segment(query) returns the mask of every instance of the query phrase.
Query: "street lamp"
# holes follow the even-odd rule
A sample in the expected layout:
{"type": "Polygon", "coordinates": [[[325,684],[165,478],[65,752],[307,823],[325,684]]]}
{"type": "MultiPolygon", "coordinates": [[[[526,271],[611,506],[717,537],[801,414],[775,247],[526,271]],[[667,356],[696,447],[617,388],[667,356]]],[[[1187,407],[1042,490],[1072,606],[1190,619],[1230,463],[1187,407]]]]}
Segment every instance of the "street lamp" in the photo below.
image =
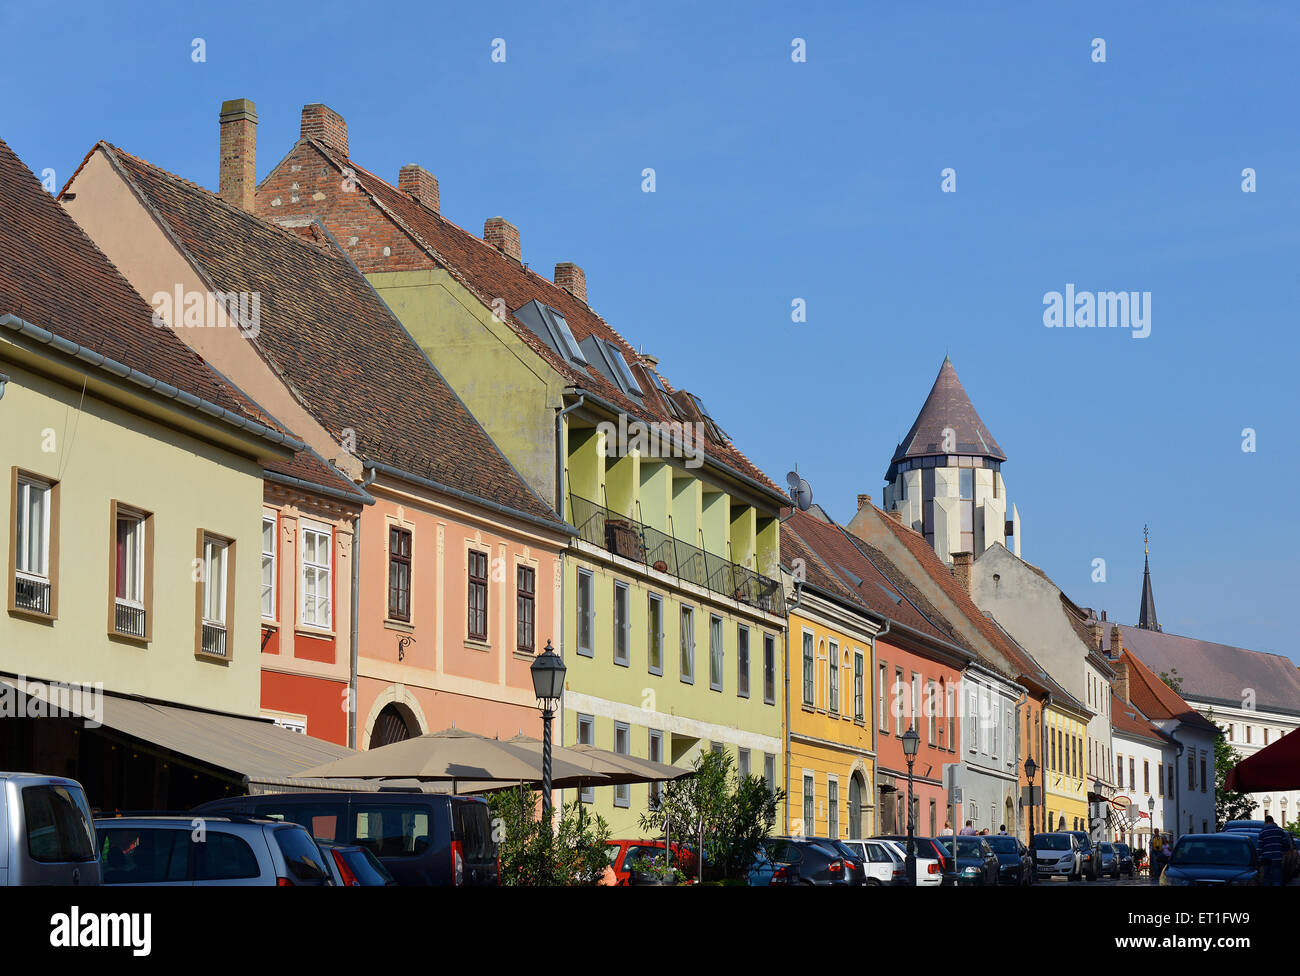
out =
{"type": "Polygon", "coordinates": [[[1156,827],[1154,819],[1154,812],[1156,804],[1155,796],[1149,796],[1148,803],[1149,818],[1151,823],[1151,828],[1154,833],[1156,827]]]}
{"type": "Polygon", "coordinates": [[[551,723],[563,692],[566,669],[562,659],[555,653],[549,638],[543,652],[536,657],[530,668],[536,696],[541,705],[544,728],[543,771],[542,789],[544,819],[548,820],[552,806],[551,793],[552,752],[551,745],[551,723]]]}
{"type": "Polygon", "coordinates": [[[1024,770],[1030,786],[1030,814],[1029,835],[1031,842],[1035,832],[1034,805],[1034,781],[1038,770],[1038,766],[1031,755],[1026,760],[1024,764],[1024,770]]]}
{"type": "Polygon", "coordinates": [[[920,742],[920,737],[913,724],[901,737],[903,750],[906,758],[908,769],[908,793],[906,870],[909,884],[916,885],[916,854],[913,793],[913,766],[920,742]]]}

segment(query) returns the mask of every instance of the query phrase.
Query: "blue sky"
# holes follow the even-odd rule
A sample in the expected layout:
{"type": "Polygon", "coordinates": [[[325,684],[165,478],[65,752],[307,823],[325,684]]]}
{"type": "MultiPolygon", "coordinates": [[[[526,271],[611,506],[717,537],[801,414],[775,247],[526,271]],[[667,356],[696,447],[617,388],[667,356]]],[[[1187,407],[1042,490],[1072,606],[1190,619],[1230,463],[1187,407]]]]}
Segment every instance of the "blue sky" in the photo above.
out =
{"type": "Polygon", "coordinates": [[[207,186],[216,187],[218,110],[224,98],[251,97],[259,108],[259,178],[292,146],[302,104],[322,101],[347,117],[354,159],[394,181],[402,163],[419,162],[439,177],[444,214],[480,234],[484,217],[502,215],[521,228],[524,261],[546,273],[560,260],[585,267],[591,305],[635,344],[656,354],[671,381],[699,393],[742,448],[778,481],[795,462],[831,515],[847,520],[861,491],[880,501],[883,474],[948,352],[981,415],[1008,455],[1003,475],[1023,522],[1024,556],[1049,572],[1076,601],[1134,621],[1140,592],[1143,523],[1150,523],[1156,602],[1165,630],[1300,657],[1288,616],[1300,543],[1295,291],[1300,287],[1300,137],[1295,115],[1300,19],[1290,3],[884,4],[516,3],[411,5],[410,12],[356,4],[273,5],[230,2],[179,13],[171,3],[0,10],[9,93],[0,106],[0,134],[37,173],[51,167],[60,185],[100,137],[207,186]],[[1151,333],[1043,328],[1043,296],[1071,282],[1080,290],[1151,292],[1151,333]],[[943,168],[955,169],[957,193],[940,192],[943,168]],[[1257,171],[1257,193],[1241,192],[1243,168],[1257,171]],[[1106,559],[1107,583],[1091,582],[1093,559],[1106,559]],[[643,168],[656,169],[656,193],[641,192],[643,168]],[[807,62],[791,61],[793,38],[806,39],[807,62]],[[807,301],[807,322],[791,322],[793,299],[807,301]],[[1257,451],[1242,452],[1244,427],[1256,429],[1257,451]],[[1106,63],[1091,60],[1095,37],[1106,40],[1106,63]],[[493,39],[505,40],[506,62],[491,61],[493,39]],[[193,38],[205,40],[206,61],[192,61],[193,38]]]}

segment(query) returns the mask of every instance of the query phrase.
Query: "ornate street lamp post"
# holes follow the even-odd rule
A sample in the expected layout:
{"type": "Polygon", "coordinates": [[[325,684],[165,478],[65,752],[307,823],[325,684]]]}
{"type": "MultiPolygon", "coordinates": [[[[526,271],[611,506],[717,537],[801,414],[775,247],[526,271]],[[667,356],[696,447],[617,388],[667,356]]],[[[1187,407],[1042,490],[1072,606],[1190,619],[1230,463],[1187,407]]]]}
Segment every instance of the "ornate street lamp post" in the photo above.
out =
{"type": "MultiPolygon", "coordinates": [[[[908,767],[908,797],[906,871],[909,885],[916,885],[916,853],[913,790],[913,768],[920,741],[920,737],[913,724],[902,737],[902,744],[908,767]]],[[[955,839],[954,841],[954,857],[955,855],[955,839]]]]}
{"type": "Polygon", "coordinates": [[[1031,754],[1026,760],[1024,764],[1024,770],[1029,781],[1030,793],[1030,812],[1029,835],[1031,842],[1035,833],[1034,800],[1034,783],[1038,767],[1031,754]]]}
{"type": "Polygon", "coordinates": [[[543,809],[544,820],[549,821],[552,804],[551,794],[552,746],[551,723],[563,692],[566,669],[562,659],[554,651],[549,638],[543,652],[536,657],[530,668],[536,696],[540,704],[544,725],[542,785],[543,809]]]}

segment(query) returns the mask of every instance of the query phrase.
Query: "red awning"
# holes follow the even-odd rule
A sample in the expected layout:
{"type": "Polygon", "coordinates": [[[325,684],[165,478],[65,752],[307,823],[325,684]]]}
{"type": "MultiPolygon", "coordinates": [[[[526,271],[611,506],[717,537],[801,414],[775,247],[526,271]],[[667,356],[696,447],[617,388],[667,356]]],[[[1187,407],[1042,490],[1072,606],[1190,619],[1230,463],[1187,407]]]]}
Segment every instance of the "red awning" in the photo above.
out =
{"type": "Polygon", "coordinates": [[[1300,730],[1295,730],[1237,764],[1227,775],[1225,784],[1228,789],[1243,792],[1258,792],[1268,790],[1287,790],[1300,788],[1300,730]]]}

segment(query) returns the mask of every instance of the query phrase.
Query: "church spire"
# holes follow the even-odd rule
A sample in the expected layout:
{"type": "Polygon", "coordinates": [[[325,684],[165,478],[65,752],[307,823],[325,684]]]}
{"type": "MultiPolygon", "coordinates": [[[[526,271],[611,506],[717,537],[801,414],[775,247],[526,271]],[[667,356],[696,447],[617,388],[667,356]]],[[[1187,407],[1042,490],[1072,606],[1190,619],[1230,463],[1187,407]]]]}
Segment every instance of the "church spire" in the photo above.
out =
{"type": "Polygon", "coordinates": [[[1148,527],[1144,525],[1144,578],[1138,626],[1141,629],[1156,631],[1161,631],[1157,619],[1151,583],[1149,565],[1149,532],[1148,527]]]}

